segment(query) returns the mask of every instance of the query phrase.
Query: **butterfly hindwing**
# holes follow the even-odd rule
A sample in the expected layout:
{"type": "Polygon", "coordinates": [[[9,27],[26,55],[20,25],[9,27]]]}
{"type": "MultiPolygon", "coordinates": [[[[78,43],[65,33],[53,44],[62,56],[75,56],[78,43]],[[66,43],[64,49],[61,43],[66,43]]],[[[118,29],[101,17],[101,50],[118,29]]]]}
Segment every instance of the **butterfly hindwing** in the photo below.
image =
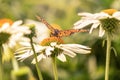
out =
{"type": "Polygon", "coordinates": [[[58,33],[58,37],[63,37],[71,35],[78,32],[87,32],[89,30],[83,29],[72,29],[68,30],[62,30],[58,33]]]}

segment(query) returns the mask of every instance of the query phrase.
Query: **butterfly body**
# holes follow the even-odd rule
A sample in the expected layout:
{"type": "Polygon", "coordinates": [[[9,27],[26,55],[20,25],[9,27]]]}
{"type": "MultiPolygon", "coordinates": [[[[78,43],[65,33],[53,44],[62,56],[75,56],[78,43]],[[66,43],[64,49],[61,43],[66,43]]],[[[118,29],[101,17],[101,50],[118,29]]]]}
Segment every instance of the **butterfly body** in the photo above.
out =
{"type": "Polygon", "coordinates": [[[60,32],[60,30],[56,29],[54,29],[54,32],[51,32],[50,36],[54,36],[58,37],[58,36],[60,32]]]}
{"type": "Polygon", "coordinates": [[[56,29],[52,26],[45,20],[42,18],[38,16],[37,15],[38,20],[39,20],[43,23],[49,28],[51,32],[50,36],[57,37],[63,37],[68,36],[77,32],[88,32],[90,30],[84,29],[76,29],[62,30],[56,29]]]}

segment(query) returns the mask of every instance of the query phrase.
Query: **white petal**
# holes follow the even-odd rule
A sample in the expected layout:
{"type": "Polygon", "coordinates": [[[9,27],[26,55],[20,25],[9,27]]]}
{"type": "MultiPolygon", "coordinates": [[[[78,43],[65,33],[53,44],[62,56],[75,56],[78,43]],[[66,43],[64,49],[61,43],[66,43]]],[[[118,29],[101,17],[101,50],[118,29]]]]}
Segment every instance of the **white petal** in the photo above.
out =
{"type": "Polygon", "coordinates": [[[15,54],[20,54],[25,53],[30,50],[31,50],[31,47],[24,47],[17,49],[15,52],[15,54]]]}
{"type": "Polygon", "coordinates": [[[74,57],[77,55],[73,52],[68,50],[65,51],[63,51],[63,54],[68,55],[68,56],[73,58],[74,57]]]}
{"type": "Polygon", "coordinates": [[[71,57],[75,57],[77,55],[75,53],[69,50],[64,48],[65,47],[61,47],[57,46],[59,48],[63,50],[63,53],[71,57]]]}
{"type": "Polygon", "coordinates": [[[105,30],[100,26],[99,33],[99,37],[101,37],[105,34],[105,30]]]}
{"type": "Polygon", "coordinates": [[[3,25],[0,29],[0,31],[4,31],[11,26],[10,25],[9,23],[7,23],[3,24],[3,25]]]}
{"type": "MultiPolygon", "coordinates": [[[[46,56],[45,55],[41,53],[41,54],[37,56],[37,60],[38,62],[41,61],[41,60],[46,58],[46,56]]],[[[35,57],[32,61],[33,64],[37,64],[36,63],[35,57]]]]}
{"type": "Polygon", "coordinates": [[[77,44],[61,44],[60,47],[68,47],[66,46],[70,47],[75,48],[73,47],[78,47],[84,49],[92,49],[88,47],[83,45],[77,44]]]}
{"type": "Polygon", "coordinates": [[[19,33],[17,32],[24,34],[30,34],[31,32],[28,26],[17,26],[11,29],[15,31],[12,33],[19,33]]]}
{"type": "Polygon", "coordinates": [[[88,25],[94,23],[90,20],[81,20],[75,23],[73,28],[76,29],[80,29],[85,27],[88,26],[88,25]]]}
{"type": "Polygon", "coordinates": [[[34,46],[36,53],[41,52],[47,48],[46,46],[42,46],[35,44],[34,46]]]}
{"type": "Polygon", "coordinates": [[[101,23],[98,22],[94,23],[91,27],[91,28],[89,32],[91,34],[94,28],[97,28],[100,24],[101,23]]]}
{"type": "Polygon", "coordinates": [[[9,41],[8,45],[10,48],[14,48],[15,46],[16,45],[17,45],[16,41],[14,39],[13,41],[9,41]]]}
{"type": "Polygon", "coordinates": [[[15,21],[12,25],[12,28],[17,27],[22,24],[22,20],[17,20],[19,21],[15,21]]]}
{"type": "Polygon", "coordinates": [[[90,52],[91,48],[81,45],[77,44],[67,44],[62,47],[64,48],[71,51],[72,52],[85,54],[92,52],[91,51],[90,52]]]}
{"type": "Polygon", "coordinates": [[[25,46],[31,46],[30,43],[31,42],[19,42],[20,45],[25,46]]]}
{"type": "Polygon", "coordinates": [[[15,57],[19,59],[18,60],[22,61],[27,58],[31,56],[32,54],[33,56],[33,52],[30,50],[26,51],[28,52],[15,56],[15,57]]]}
{"type": "Polygon", "coordinates": [[[76,48],[70,50],[76,52],[74,53],[86,54],[90,53],[92,51],[83,49],[76,49],[78,48],[74,49],[76,48]]]}
{"type": "Polygon", "coordinates": [[[52,46],[54,46],[58,43],[54,42],[51,42],[50,45],[52,46]]]}
{"type": "Polygon", "coordinates": [[[10,38],[9,37],[8,45],[11,49],[12,48],[17,44],[18,41],[19,43],[19,40],[22,36],[21,32],[20,34],[15,33],[17,34],[12,34],[10,38]]]}
{"type": "Polygon", "coordinates": [[[54,50],[55,49],[51,47],[47,47],[45,51],[46,55],[48,56],[52,54],[52,52],[50,52],[54,50]]]}
{"type": "MultiPolygon", "coordinates": [[[[31,49],[32,51],[32,48],[29,42],[21,42],[22,46],[24,46],[24,47],[17,50],[16,52],[21,52],[26,50],[30,50],[31,49]]],[[[33,44],[34,48],[36,53],[40,53],[41,52],[47,48],[46,46],[42,46],[35,44],[33,44]]]]}
{"type": "Polygon", "coordinates": [[[56,57],[61,61],[64,62],[66,61],[66,58],[64,54],[61,54],[56,57]]]}
{"type": "Polygon", "coordinates": [[[13,35],[14,34],[19,33],[20,34],[21,32],[22,35],[26,34],[30,34],[31,31],[30,31],[28,27],[17,26],[17,27],[12,28],[8,31],[11,31],[13,35]]]}
{"type": "Polygon", "coordinates": [[[103,19],[109,17],[110,17],[109,14],[102,12],[100,13],[98,13],[94,14],[94,18],[97,19],[103,19]]]}
{"type": "Polygon", "coordinates": [[[89,17],[93,16],[93,14],[89,13],[78,13],[79,16],[85,17],[89,17]]]}
{"type": "Polygon", "coordinates": [[[19,41],[20,42],[30,42],[30,39],[26,37],[24,37],[22,36],[19,41]]]}
{"type": "Polygon", "coordinates": [[[89,33],[91,34],[94,28],[95,27],[91,27],[89,33]]]}
{"type": "Polygon", "coordinates": [[[119,20],[120,20],[120,12],[116,12],[113,14],[113,18],[114,17],[119,20]]]}

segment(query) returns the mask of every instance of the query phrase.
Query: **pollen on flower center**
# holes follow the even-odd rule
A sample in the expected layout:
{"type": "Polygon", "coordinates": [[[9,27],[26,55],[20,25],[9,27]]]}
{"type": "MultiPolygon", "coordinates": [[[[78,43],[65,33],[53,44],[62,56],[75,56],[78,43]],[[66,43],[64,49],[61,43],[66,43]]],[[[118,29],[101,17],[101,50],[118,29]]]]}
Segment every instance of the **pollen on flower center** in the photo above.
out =
{"type": "Polygon", "coordinates": [[[115,9],[105,9],[107,10],[102,10],[102,12],[104,12],[110,15],[111,15],[116,12],[118,11],[115,9]]]}
{"type": "Polygon", "coordinates": [[[10,25],[14,22],[12,20],[4,18],[5,19],[0,19],[0,26],[1,28],[4,23],[9,23],[10,25]]]}
{"type": "Polygon", "coordinates": [[[55,42],[59,44],[64,43],[63,40],[57,37],[51,37],[44,39],[40,44],[40,45],[45,46],[51,45],[50,44],[51,42],[55,42]]]}

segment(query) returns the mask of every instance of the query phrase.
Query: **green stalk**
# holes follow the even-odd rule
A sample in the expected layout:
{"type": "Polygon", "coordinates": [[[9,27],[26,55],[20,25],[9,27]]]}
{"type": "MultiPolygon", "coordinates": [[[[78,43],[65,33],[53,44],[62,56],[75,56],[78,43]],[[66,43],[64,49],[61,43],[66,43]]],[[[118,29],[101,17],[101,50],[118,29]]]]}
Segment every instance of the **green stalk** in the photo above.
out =
{"type": "Polygon", "coordinates": [[[2,53],[1,49],[2,47],[0,45],[0,80],[4,80],[3,77],[3,72],[2,59],[2,53]]]}
{"type": "Polygon", "coordinates": [[[30,42],[34,55],[34,56],[36,63],[35,65],[36,67],[39,79],[39,80],[43,80],[43,79],[40,69],[38,65],[37,55],[34,48],[33,43],[32,37],[31,39],[30,37],[30,42]]]}
{"type": "Polygon", "coordinates": [[[19,66],[17,61],[14,56],[12,59],[13,68],[15,71],[19,70],[19,66]]]}
{"type": "Polygon", "coordinates": [[[111,47],[111,38],[109,33],[107,33],[107,45],[106,58],[106,62],[105,75],[105,80],[109,80],[109,71],[110,59],[111,47]]]}
{"type": "Polygon", "coordinates": [[[58,80],[58,75],[57,68],[56,57],[51,58],[53,59],[53,70],[54,76],[54,80],[58,80]]]}

